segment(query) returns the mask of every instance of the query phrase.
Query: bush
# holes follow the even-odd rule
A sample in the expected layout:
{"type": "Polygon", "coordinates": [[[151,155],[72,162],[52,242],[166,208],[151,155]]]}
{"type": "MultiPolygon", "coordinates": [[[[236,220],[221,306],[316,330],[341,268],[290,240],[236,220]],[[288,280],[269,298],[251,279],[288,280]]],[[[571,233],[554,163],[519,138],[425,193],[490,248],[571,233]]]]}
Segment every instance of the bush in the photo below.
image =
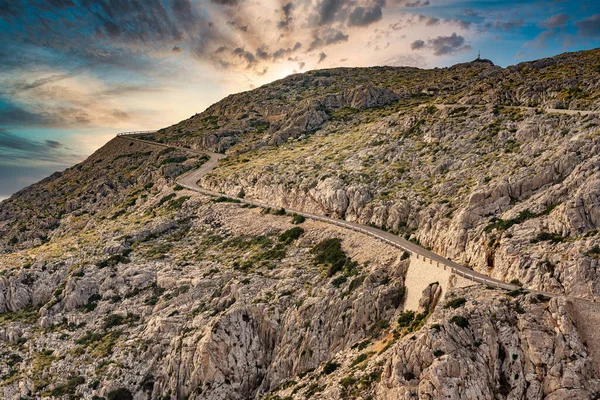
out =
{"type": "Polygon", "coordinates": [[[317,265],[321,265],[327,268],[327,276],[330,277],[344,269],[351,270],[357,267],[358,264],[350,259],[342,249],[341,244],[341,240],[338,238],[331,238],[323,241],[314,246],[311,250],[310,253],[314,255],[314,260],[317,265]]]}
{"type": "Polygon", "coordinates": [[[411,324],[414,319],[415,315],[414,311],[409,310],[400,314],[398,318],[398,323],[401,328],[407,327],[411,324]]]}
{"type": "Polygon", "coordinates": [[[433,355],[438,358],[444,355],[445,353],[445,352],[439,349],[438,349],[434,351],[433,350],[433,355]]]}
{"type": "Polygon", "coordinates": [[[131,392],[127,389],[125,388],[120,388],[115,390],[111,391],[107,394],[107,400],[133,400],[133,396],[131,392]]]}
{"type": "Polygon", "coordinates": [[[351,367],[355,366],[361,363],[367,359],[368,357],[369,356],[365,353],[362,353],[351,363],[351,367]]]}
{"type": "Polygon", "coordinates": [[[465,304],[466,303],[466,299],[462,297],[459,297],[447,302],[444,307],[446,309],[453,308],[451,309],[456,309],[465,304]]]}
{"type": "Polygon", "coordinates": [[[333,279],[331,282],[332,285],[337,288],[338,287],[345,283],[347,281],[347,277],[345,275],[341,275],[338,277],[333,279]]]}
{"type": "Polygon", "coordinates": [[[324,365],[322,373],[325,375],[328,375],[334,372],[334,371],[341,365],[335,362],[329,362],[324,365]]]}
{"type": "Polygon", "coordinates": [[[282,216],[286,214],[286,212],[284,208],[279,208],[281,209],[278,209],[272,212],[273,215],[282,216]]]}
{"type": "Polygon", "coordinates": [[[292,219],[292,224],[300,224],[304,222],[306,220],[304,216],[297,214],[293,214],[292,219]]]}
{"type": "Polygon", "coordinates": [[[158,203],[156,207],[159,207],[166,203],[168,201],[176,197],[176,193],[172,193],[170,194],[165,196],[161,198],[161,199],[158,203]]]}
{"type": "Polygon", "coordinates": [[[468,319],[462,316],[458,316],[458,315],[451,318],[450,322],[462,328],[465,328],[469,326],[469,324],[468,319]]]}
{"type": "Polygon", "coordinates": [[[401,261],[405,260],[410,258],[410,253],[405,251],[404,251],[401,257],[401,261]]]}
{"type": "Polygon", "coordinates": [[[227,197],[222,196],[220,197],[219,197],[214,200],[212,200],[216,203],[226,202],[233,203],[241,203],[240,200],[235,199],[231,199],[227,197]]]}
{"type": "Polygon", "coordinates": [[[114,266],[120,263],[126,264],[130,262],[129,258],[126,257],[121,254],[117,254],[112,256],[107,259],[99,261],[96,264],[97,267],[102,268],[108,267],[110,266],[114,266]]]}
{"type": "Polygon", "coordinates": [[[125,318],[122,316],[118,314],[109,314],[105,319],[104,325],[104,329],[109,329],[113,327],[118,326],[124,323],[125,318]]]}
{"type": "Polygon", "coordinates": [[[279,241],[282,242],[287,245],[298,239],[304,232],[304,229],[303,229],[299,227],[294,227],[282,233],[279,237],[279,241]]]}
{"type": "Polygon", "coordinates": [[[565,239],[566,238],[558,234],[546,232],[541,232],[535,237],[536,238],[531,240],[531,243],[535,243],[543,241],[549,241],[556,244],[556,243],[560,243],[564,241],[565,239]]]}
{"type": "Polygon", "coordinates": [[[173,211],[180,210],[185,202],[191,197],[189,196],[183,196],[173,200],[168,204],[167,209],[173,211]]]}

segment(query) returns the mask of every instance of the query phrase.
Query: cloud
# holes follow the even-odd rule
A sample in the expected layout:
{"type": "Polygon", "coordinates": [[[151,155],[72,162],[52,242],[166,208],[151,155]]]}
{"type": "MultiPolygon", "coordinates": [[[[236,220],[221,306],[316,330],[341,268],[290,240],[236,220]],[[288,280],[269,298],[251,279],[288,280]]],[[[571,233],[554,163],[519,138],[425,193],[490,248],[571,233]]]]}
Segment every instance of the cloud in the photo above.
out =
{"type": "Polygon", "coordinates": [[[346,2],[346,0],[322,0],[318,4],[316,10],[316,24],[322,26],[330,23],[334,21],[338,12],[342,9],[346,2]]]}
{"type": "Polygon", "coordinates": [[[2,164],[7,165],[13,164],[19,165],[20,160],[33,160],[62,165],[67,164],[71,164],[76,160],[80,160],[80,155],[69,149],[60,142],[53,140],[46,140],[42,142],[19,136],[7,131],[0,129],[0,159],[2,164]]]}
{"type": "Polygon", "coordinates": [[[350,13],[348,25],[351,26],[367,26],[378,21],[382,19],[382,11],[381,6],[377,5],[370,8],[361,7],[357,7],[350,13]]]}
{"type": "Polygon", "coordinates": [[[322,36],[317,36],[313,37],[313,41],[311,42],[307,51],[311,51],[319,48],[332,45],[343,42],[348,41],[349,36],[343,33],[342,31],[329,29],[330,30],[325,31],[322,36]]]}
{"type": "Polygon", "coordinates": [[[596,38],[600,37],[600,14],[596,14],[579,21],[575,22],[575,26],[577,26],[580,35],[584,37],[592,38],[596,38]]]}
{"type": "Polygon", "coordinates": [[[520,19],[518,20],[512,20],[501,22],[503,21],[495,20],[493,25],[495,29],[500,29],[506,31],[515,29],[524,26],[525,24],[524,20],[520,19]]]}
{"type": "Polygon", "coordinates": [[[292,21],[293,20],[292,13],[294,6],[292,2],[288,2],[288,3],[281,7],[282,14],[282,18],[281,19],[278,23],[278,28],[282,29],[286,29],[289,28],[292,21]]]}
{"type": "Polygon", "coordinates": [[[417,40],[411,43],[411,50],[420,50],[426,48],[431,48],[434,55],[439,56],[447,55],[461,51],[470,49],[471,46],[465,45],[465,37],[453,33],[449,36],[440,36],[428,40],[426,44],[423,40],[417,40]]]}
{"type": "Polygon", "coordinates": [[[178,46],[174,46],[171,51],[173,53],[177,53],[175,54],[183,52],[183,49],[182,48],[178,46]]]}
{"type": "Polygon", "coordinates": [[[563,13],[561,14],[554,15],[541,22],[539,25],[544,28],[549,29],[553,29],[561,27],[564,27],[569,20],[570,16],[566,14],[563,13]]]}
{"type": "Polygon", "coordinates": [[[439,36],[436,38],[428,40],[429,45],[431,45],[434,51],[434,55],[438,56],[450,54],[463,50],[465,50],[469,47],[464,45],[465,41],[464,37],[454,33],[449,36],[439,36]]]}
{"type": "Polygon", "coordinates": [[[419,0],[418,0],[411,2],[412,1],[408,1],[403,5],[408,8],[413,8],[429,6],[431,1],[427,0],[423,2],[422,2],[419,0]]]}
{"type": "Polygon", "coordinates": [[[322,51],[319,55],[319,59],[317,63],[321,63],[323,61],[327,58],[327,54],[323,52],[322,51]]]}
{"type": "Polygon", "coordinates": [[[411,50],[415,50],[424,48],[425,46],[425,42],[422,40],[417,40],[413,42],[412,42],[410,46],[411,50]]]}
{"type": "Polygon", "coordinates": [[[212,3],[217,4],[223,6],[231,7],[236,6],[240,4],[241,0],[210,0],[212,3]]]}

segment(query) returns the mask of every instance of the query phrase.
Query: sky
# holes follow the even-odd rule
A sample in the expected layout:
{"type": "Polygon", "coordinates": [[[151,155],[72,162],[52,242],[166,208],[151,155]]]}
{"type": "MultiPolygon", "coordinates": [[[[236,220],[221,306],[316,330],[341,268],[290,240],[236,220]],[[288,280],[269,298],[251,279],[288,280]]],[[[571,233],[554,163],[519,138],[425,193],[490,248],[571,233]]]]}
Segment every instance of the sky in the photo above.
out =
{"type": "Polygon", "coordinates": [[[447,66],[474,59],[478,53],[502,66],[573,51],[600,47],[600,2],[593,0],[516,1],[511,0],[305,0],[13,0],[0,2],[0,201],[26,186],[82,160],[120,131],[159,129],[188,118],[229,94],[248,90],[294,73],[323,68],[385,65],[429,68],[447,66]]]}

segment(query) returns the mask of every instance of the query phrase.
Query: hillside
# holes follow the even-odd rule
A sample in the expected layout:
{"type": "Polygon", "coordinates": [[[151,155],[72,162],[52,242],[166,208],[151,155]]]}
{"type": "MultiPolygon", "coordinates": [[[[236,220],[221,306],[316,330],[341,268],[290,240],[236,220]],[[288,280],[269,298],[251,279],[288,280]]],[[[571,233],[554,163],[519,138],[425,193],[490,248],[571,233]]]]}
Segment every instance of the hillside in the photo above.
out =
{"type": "Polygon", "coordinates": [[[232,95],[191,118],[142,138],[116,137],[81,164],[43,180],[0,203],[0,393],[2,398],[105,399],[447,399],[595,399],[600,393],[600,348],[595,327],[598,322],[600,221],[600,49],[501,68],[482,60],[434,70],[389,67],[323,70],[294,75],[252,91],[232,95]],[[484,274],[529,289],[507,291],[440,274],[412,255],[364,234],[285,212],[290,208],[382,228],[484,274]],[[212,164],[202,150],[225,153],[215,168],[199,177],[199,187],[270,204],[269,208],[254,207],[223,197],[212,197],[182,187],[184,173],[212,164]],[[530,290],[554,292],[551,298],[530,290]]]}

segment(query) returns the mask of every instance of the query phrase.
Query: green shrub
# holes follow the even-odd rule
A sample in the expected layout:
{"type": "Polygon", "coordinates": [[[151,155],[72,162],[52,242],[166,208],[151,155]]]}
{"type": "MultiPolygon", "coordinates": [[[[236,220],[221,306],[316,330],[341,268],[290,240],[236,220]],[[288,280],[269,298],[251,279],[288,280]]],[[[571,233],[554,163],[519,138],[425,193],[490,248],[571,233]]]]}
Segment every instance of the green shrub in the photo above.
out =
{"type": "Polygon", "coordinates": [[[167,207],[168,210],[174,210],[172,211],[180,210],[185,202],[191,197],[189,196],[182,196],[170,202],[167,207]]]}
{"type": "Polygon", "coordinates": [[[272,212],[273,215],[282,216],[286,214],[286,212],[284,208],[279,208],[281,209],[278,209],[272,212]]]}
{"type": "Polygon", "coordinates": [[[333,286],[337,288],[338,287],[345,283],[347,281],[347,277],[344,275],[340,275],[332,280],[331,283],[333,286]]]}
{"type": "Polygon", "coordinates": [[[72,395],[75,394],[76,388],[81,384],[85,383],[85,379],[80,376],[75,376],[69,378],[66,383],[55,387],[50,393],[46,392],[43,394],[48,394],[55,397],[60,397],[68,395],[72,395]]]}
{"type": "Polygon", "coordinates": [[[287,245],[298,239],[304,232],[304,229],[303,229],[299,227],[294,227],[282,233],[279,237],[279,241],[282,242],[287,245]]]}
{"type": "Polygon", "coordinates": [[[351,367],[355,366],[361,363],[366,360],[367,360],[368,356],[366,353],[362,353],[351,363],[351,367]]]}
{"type": "Polygon", "coordinates": [[[399,315],[398,320],[398,324],[400,328],[408,327],[413,321],[415,316],[415,312],[411,310],[407,310],[399,315]]]}
{"type": "Polygon", "coordinates": [[[212,200],[216,203],[226,202],[233,203],[241,203],[241,201],[236,199],[232,199],[227,197],[222,196],[220,197],[219,197],[214,200],[212,200]]]}
{"type": "Polygon", "coordinates": [[[453,316],[450,320],[450,322],[462,328],[465,328],[469,326],[469,324],[468,319],[462,316],[456,315],[458,316],[453,316]]]}
{"type": "Polygon", "coordinates": [[[334,371],[341,365],[335,362],[327,362],[323,368],[322,374],[327,375],[328,375],[334,372],[334,371]]]}
{"type": "Polygon", "coordinates": [[[306,220],[304,216],[297,214],[293,214],[292,219],[292,224],[300,224],[304,222],[306,220]]]}
{"type": "Polygon", "coordinates": [[[590,257],[597,258],[599,258],[600,256],[600,246],[599,247],[598,244],[584,254],[590,257]]]}
{"type": "Polygon", "coordinates": [[[127,264],[131,261],[127,257],[120,254],[116,254],[104,260],[99,261],[95,264],[100,268],[103,268],[111,266],[114,266],[120,263],[127,264]]]}
{"type": "Polygon", "coordinates": [[[172,193],[170,194],[165,196],[161,198],[161,200],[157,203],[157,207],[159,207],[166,203],[168,201],[176,197],[177,196],[176,193],[172,193]]]}
{"type": "Polygon", "coordinates": [[[106,318],[105,316],[104,328],[105,330],[117,326],[121,325],[124,323],[125,319],[126,318],[121,315],[117,314],[109,314],[106,318]]]}
{"type": "Polygon", "coordinates": [[[564,241],[565,239],[566,238],[558,234],[546,232],[540,232],[535,238],[530,241],[531,243],[535,243],[543,241],[549,241],[553,243],[560,243],[564,241]]]}
{"type": "Polygon", "coordinates": [[[333,238],[331,239],[327,239],[317,244],[311,249],[310,253],[314,255],[314,260],[317,265],[320,265],[325,267],[327,271],[327,276],[330,277],[343,269],[350,270],[357,267],[358,263],[352,261],[341,248],[341,240],[338,238],[333,238]]]}
{"type": "Polygon", "coordinates": [[[162,161],[160,164],[161,166],[164,165],[178,163],[182,163],[188,160],[188,157],[184,156],[180,156],[176,157],[170,157],[163,160],[162,161]]]}
{"type": "Polygon", "coordinates": [[[107,394],[107,400],[133,400],[133,396],[131,392],[127,389],[125,388],[120,388],[115,390],[111,391],[107,394]]]}
{"type": "Polygon", "coordinates": [[[444,307],[446,309],[453,308],[451,309],[456,309],[460,307],[466,303],[466,299],[462,297],[457,297],[459,298],[456,298],[447,302],[444,307]]]}

